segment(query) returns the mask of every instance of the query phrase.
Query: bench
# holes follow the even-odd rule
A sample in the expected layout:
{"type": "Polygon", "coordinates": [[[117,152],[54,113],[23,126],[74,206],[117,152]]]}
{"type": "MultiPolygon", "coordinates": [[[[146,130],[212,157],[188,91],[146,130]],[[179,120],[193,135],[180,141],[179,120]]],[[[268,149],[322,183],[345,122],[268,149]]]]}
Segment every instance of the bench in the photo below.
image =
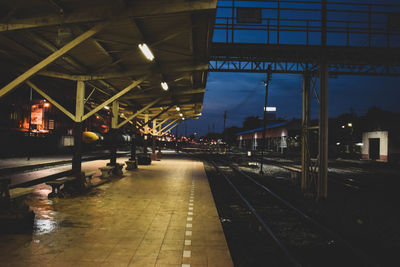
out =
{"type": "Polygon", "coordinates": [[[0,209],[2,214],[4,215],[4,213],[8,214],[7,210],[8,211],[12,210],[12,212],[20,214],[27,215],[32,215],[29,211],[29,206],[25,204],[25,197],[34,192],[34,188],[30,187],[26,188],[20,187],[10,189],[9,186],[11,182],[11,179],[6,178],[0,180],[0,209]]]}
{"type": "Polygon", "coordinates": [[[33,193],[34,189],[35,188],[30,187],[26,188],[18,187],[20,188],[14,188],[9,190],[10,199],[16,199],[22,197],[23,197],[32,193],[33,193]]]}
{"type": "Polygon", "coordinates": [[[93,175],[97,172],[95,171],[92,171],[88,172],[84,172],[84,174],[85,180],[88,186],[92,186],[92,181],[93,175]]]}
{"type": "Polygon", "coordinates": [[[33,211],[31,211],[29,206],[25,201],[25,197],[34,192],[34,188],[24,188],[20,187],[9,189],[10,179],[1,179],[0,186],[0,218],[1,218],[0,222],[2,229],[9,229],[13,230],[17,229],[27,229],[27,227],[32,227],[34,220],[35,215],[33,211]]]}
{"type": "Polygon", "coordinates": [[[112,173],[113,169],[114,171],[115,166],[104,166],[106,167],[101,167],[99,168],[102,173],[101,174],[100,178],[103,179],[109,179],[111,177],[112,173]]]}
{"type": "Polygon", "coordinates": [[[138,158],[138,165],[150,165],[151,163],[151,158],[149,156],[145,155],[139,155],[138,158]]]}
{"type": "Polygon", "coordinates": [[[9,190],[9,186],[11,182],[11,179],[7,178],[3,178],[1,179],[0,180],[0,200],[10,199],[8,198],[10,197],[9,190]]]}
{"type": "Polygon", "coordinates": [[[117,164],[113,167],[115,167],[113,171],[113,174],[118,177],[122,177],[123,175],[123,170],[122,170],[125,165],[126,164],[115,163],[117,164]]]}
{"type": "Polygon", "coordinates": [[[132,170],[137,169],[137,164],[138,166],[137,159],[136,157],[134,160],[131,160],[125,161],[126,165],[127,165],[126,170],[132,170]]]}
{"type": "Polygon", "coordinates": [[[55,180],[46,182],[46,184],[51,186],[52,188],[52,192],[48,194],[48,198],[55,197],[55,196],[62,197],[61,188],[61,186],[73,181],[77,179],[76,177],[68,177],[64,178],[58,179],[55,180]]]}

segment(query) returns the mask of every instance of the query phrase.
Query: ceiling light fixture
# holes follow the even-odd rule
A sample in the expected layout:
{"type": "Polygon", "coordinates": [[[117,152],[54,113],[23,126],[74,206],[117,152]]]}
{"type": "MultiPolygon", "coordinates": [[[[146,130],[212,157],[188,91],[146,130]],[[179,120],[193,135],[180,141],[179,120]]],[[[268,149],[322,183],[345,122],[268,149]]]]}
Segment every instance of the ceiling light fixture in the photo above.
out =
{"type": "Polygon", "coordinates": [[[161,89],[168,90],[168,84],[165,82],[161,82],[161,86],[163,88],[161,89]]]}
{"type": "Polygon", "coordinates": [[[148,60],[152,61],[154,58],[154,56],[151,51],[147,45],[148,44],[143,43],[141,44],[139,44],[138,47],[139,47],[141,51],[148,60]]]}

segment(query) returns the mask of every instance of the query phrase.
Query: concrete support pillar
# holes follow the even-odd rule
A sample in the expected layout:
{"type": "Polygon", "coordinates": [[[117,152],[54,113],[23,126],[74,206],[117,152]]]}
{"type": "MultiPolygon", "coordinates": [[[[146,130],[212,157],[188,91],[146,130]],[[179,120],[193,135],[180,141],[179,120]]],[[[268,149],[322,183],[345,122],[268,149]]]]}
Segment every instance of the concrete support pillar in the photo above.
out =
{"type": "Polygon", "coordinates": [[[111,137],[110,157],[110,161],[109,165],[115,166],[116,165],[118,140],[117,139],[117,134],[118,130],[117,129],[118,125],[119,103],[118,101],[114,101],[112,104],[112,110],[111,108],[112,113],[111,126],[111,133],[110,131],[111,137]]]}
{"type": "Polygon", "coordinates": [[[82,147],[82,135],[83,127],[82,118],[84,114],[84,103],[85,89],[85,85],[83,81],[77,81],[76,106],[76,121],[74,124],[73,132],[74,136],[74,144],[72,164],[72,172],[74,176],[79,177],[81,176],[81,169],[82,147]]]}
{"type": "Polygon", "coordinates": [[[309,182],[310,154],[309,155],[310,149],[309,135],[310,109],[310,84],[311,78],[310,73],[305,73],[303,76],[302,100],[302,171],[301,184],[301,188],[304,193],[308,193],[309,190],[308,186],[309,182]]]}

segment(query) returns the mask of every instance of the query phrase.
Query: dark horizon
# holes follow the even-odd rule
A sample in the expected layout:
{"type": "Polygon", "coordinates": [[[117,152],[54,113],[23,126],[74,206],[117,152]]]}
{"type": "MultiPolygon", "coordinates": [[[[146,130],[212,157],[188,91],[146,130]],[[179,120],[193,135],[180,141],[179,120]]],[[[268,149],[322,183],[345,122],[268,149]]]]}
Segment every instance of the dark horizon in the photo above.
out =
{"type": "MultiPolygon", "coordinates": [[[[265,88],[264,86],[265,74],[229,73],[209,73],[202,114],[198,120],[187,121],[187,135],[197,132],[199,137],[208,133],[208,127],[212,132],[214,123],[216,132],[223,132],[223,118],[225,110],[227,111],[226,127],[236,126],[241,128],[244,118],[251,116],[258,116],[262,118],[265,88]]],[[[400,112],[400,106],[397,101],[400,97],[399,89],[400,77],[353,76],[340,76],[336,78],[329,78],[329,117],[334,118],[344,113],[348,113],[352,110],[359,116],[365,114],[370,108],[375,106],[391,112],[400,112]]],[[[301,118],[301,92],[302,84],[301,75],[287,74],[273,74],[269,90],[268,105],[277,107],[276,116],[288,120],[295,118],[301,118]]],[[[311,119],[318,119],[318,106],[315,97],[313,96],[311,111],[311,119]]],[[[183,122],[179,128],[179,132],[183,135],[183,122]]]]}

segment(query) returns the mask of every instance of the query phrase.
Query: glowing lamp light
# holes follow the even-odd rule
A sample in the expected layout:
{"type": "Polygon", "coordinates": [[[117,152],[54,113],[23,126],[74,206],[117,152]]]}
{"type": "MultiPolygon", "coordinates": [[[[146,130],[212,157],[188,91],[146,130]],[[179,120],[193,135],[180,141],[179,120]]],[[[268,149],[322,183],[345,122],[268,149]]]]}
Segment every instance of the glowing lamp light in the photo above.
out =
{"type": "Polygon", "coordinates": [[[143,43],[141,44],[138,45],[138,46],[141,51],[147,59],[151,61],[154,60],[154,56],[151,51],[147,45],[148,44],[143,43]]]}
{"type": "Polygon", "coordinates": [[[264,107],[264,110],[268,112],[276,112],[276,107],[264,107]]]}
{"type": "Polygon", "coordinates": [[[183,114],[182,113],[179,114],[182,118],[183,114]]]}
{"type": "Polygon", "coordinates": [[[183,120],[185,120],[184,116],[182,119],[183,120]]]}
{"type": "Polygon", "coordinates": [[[109,110],[111,108],[108,106],[104,106],[104,109],[109,110]]]}
{"type": "Polygon", "coordinates": [[[347,125],[348,127],[352,127],[352,123],[348,123],[347,125]]]}
{"type": "Polygon", "coordinates": [[[46,108],[50,107],[50,103],[47,103],[47,102],[42,105],[46,108]]]}
{"type": "Polygon", "coordinates": [[[176,108],[177,111],[180,111],[180,107],[178,105],[176,108]]]}
{"type": "Polygon", "coordinates": [[[168,90],[168,84],[165,82],[161,82],[161,86],[163,90],[168,90]]]}

